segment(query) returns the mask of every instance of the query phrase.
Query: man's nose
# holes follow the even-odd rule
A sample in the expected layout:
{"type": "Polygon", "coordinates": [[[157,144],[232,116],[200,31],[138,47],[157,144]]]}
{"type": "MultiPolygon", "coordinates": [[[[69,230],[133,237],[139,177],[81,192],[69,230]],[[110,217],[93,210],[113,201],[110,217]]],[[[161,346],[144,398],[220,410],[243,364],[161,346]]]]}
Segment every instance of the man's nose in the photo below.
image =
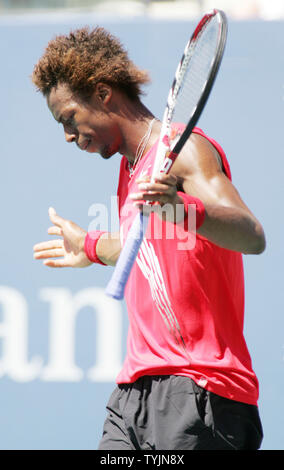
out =
{"type": "Polygon", "coordinates": [[[71,143],[76,141],[76,137],[75,133],[66,132],[65,130],[64,135],[65,133],[65,138],[66,142],[71,143]]]}

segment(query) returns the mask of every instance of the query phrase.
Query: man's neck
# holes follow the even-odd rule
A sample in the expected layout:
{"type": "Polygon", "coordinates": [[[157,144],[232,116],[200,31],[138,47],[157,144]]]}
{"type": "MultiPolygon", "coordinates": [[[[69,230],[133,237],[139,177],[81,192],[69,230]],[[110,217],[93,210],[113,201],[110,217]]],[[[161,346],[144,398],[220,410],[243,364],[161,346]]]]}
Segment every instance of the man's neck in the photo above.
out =
{"type": "Polygon", "coordinates": [[[158,138],[160,133],[161,125],[160,121],[156,119],[152,113],[145,108],[142,113],[133,114],[130,119],[127,119],[124,124],[123,129],[124,146],[122,154],[123,153],[132,165],[140,155],[140,160],[147,153],[154,144],[158,138]]]}
{"type": "Polygon", "coordinates": [[[131,100],[124,93],[114,89],[113,94],[112,108],[111,111],[120,129],[121,135],[121,143],[119,151],[122,154],[126,156],[131,165],[134,163],[141,143],[143,144],[141,158],[146,154],[156,141],[160,133],[161,123],[156,119],[153,123],[154,116],[144,104],[139,99],[135,100],[131,100]]]}

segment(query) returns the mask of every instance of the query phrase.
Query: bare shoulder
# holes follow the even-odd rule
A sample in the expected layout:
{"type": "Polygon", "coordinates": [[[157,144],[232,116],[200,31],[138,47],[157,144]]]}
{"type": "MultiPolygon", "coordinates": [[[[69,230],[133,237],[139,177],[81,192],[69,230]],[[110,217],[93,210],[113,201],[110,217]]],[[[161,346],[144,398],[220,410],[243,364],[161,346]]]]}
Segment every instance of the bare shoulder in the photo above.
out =
{"type": "Polygon", "coordinates": [[[182,151],[178,157],[172,168],[172,172],[177,178],[177,187],[178,189],[201,199],[204,203],[208,203],[239,206],[244,205],[236,189],[223,170],[221,157],[213,145],[204,137],[196,134],[192,134],[185,145],[182,151]]]}
{"type": "Polygon", "coordinates": [[[193,133],[188,140],[177,159],[172,168],[172,173],[175,174],[180,182],[185,178],[199,174],[203,174],[207,178],[213,177],[223,172],[221,158],[215,147],[204,137],[197,134],[193,133]]]}

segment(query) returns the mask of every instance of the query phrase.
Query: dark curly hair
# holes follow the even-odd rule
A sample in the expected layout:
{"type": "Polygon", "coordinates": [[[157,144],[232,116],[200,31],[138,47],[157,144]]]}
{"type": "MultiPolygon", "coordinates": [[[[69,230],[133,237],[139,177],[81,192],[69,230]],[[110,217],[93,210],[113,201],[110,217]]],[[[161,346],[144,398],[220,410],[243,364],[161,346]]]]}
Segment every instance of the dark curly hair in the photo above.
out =
{"type": "Polygon", "coordinates": [[[115,87],[125,92],[128,97],[135,100],[142,94],[141,86],[149,81],[148,73],[138,69],[128,57],[127,53],[118,39],[101,27],[90,30],[89,26],[70,32],[69,36],[61,35],[50,41],[43,55],[35,66],[31,77],[38,90],[42,92],[44,96],[48,95],[51,89],[61,83],[67,84],[73,92],[85,98],[90,97],[94,90],[96,84],[100,81],[115,87]]]}

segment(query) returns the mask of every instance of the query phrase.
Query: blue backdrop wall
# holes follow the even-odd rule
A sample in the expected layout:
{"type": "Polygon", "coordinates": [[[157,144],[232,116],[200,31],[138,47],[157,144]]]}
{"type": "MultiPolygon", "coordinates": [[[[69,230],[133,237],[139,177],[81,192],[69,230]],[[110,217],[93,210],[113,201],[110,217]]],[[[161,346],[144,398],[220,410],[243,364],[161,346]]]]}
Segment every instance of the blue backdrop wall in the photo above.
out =
{"type": "MultiPolygon", "coordinates": [[[[10,16],[0,18],[1,96],[0,131],[0,179],[1,234],[0,253],[0,449],[96,449],[100,437],[105,416],[105,405],[114,386],[115,376],[123,361],[127,331],[127,317],[124,303],[108,300],[103,293],[113,269],[96,266],[81,270],[52,270],[33,260],[32,248],[35,243],[48,239],[47,229],[50,225],[47,212],[49,206],[55,207],[58,213],[86,228],[95,222],[101,204],[107,207],[105,229],[116,228],[115,198],[120,158],[118,154],[109,161],[103,161],[100,156],[82,153],[76,147],[65,143],[61,127],[54,121],[42,97],[34,90],[29,77],[47,42],[55,35],[83,25],[102,25],[118,36],[126,46],[132,59],[141,67],[150,70],[152,82],[143,101],[161,118],[174,69],[185,43],[194,26],[193,22],[158,22],[144,18],[125,21],[101,17],[79,15],[70,17],[46,16],[25,19],[10,16]]],[[[265,434],[262,449],[283,449],[283,414],[284,356],[282,205],[283,197],[283,149],[282,143],[284,84],[283,77],[283,22],[230,22],[228,42],[222,67],[214,89],[199,124],[206,132],[220,142],[226,152],[231,165],[233,180],[244,200],[264,225],[267,238],[267,251],[260,256],[245,256],[246,284],[246,310],[245,333],[255,369],[260,381],[260,408],[265,434]]]]}

